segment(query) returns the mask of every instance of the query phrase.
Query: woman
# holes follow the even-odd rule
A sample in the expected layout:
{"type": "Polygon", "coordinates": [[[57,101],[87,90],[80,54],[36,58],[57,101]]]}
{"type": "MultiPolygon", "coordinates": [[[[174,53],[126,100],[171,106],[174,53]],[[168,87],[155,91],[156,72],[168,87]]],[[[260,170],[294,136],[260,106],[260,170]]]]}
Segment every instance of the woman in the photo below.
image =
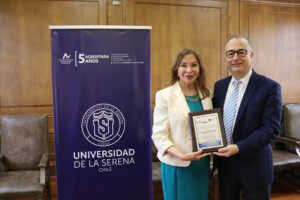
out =
{"type": "Polygon", "coordinates": [[[202,154],[202,149],[196,152],[192,152],[192,141],[189,126],[188,117],[188,113],[208,109],[212,109],[211,94],[210,90],[206,88],[205,81],[205,73],[203,65],[199,56],[192,48],[184,48],[177,56],[171,70],[171,75],[170,86],[157,92],[156,97],[156,104],[154,110],[154,116],[153,133],[152,138],[154,143],[158,150],[157,155],[161,162],[161,170],[163,190],[165,200],[208,200],[210,160],[208,154],[202,154]]]}

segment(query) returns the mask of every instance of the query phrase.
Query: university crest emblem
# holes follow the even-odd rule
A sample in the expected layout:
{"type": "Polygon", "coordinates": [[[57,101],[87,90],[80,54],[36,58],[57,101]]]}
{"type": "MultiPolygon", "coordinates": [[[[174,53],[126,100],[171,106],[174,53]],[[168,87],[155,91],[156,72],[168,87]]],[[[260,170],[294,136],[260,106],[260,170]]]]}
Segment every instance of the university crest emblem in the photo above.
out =
{"type": "Polygon", "coordinates": [[[112,105],[108,104],[98,104],[93,106],[87,110],[82,118],[81,126],[82,132],[84,136],[91,144],[102,147],[110,146],[114,144],[122,137],[125,130],[125,119],[123,115],[119,109],[112,105]]]}

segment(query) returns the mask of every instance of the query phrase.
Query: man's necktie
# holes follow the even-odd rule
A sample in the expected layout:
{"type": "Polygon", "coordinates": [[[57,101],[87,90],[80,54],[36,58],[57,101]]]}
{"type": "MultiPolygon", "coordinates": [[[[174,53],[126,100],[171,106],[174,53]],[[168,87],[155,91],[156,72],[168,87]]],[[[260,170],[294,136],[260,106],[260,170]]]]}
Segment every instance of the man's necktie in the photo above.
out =
{"type": "Polygon", "coordinates": [[[234,88],[231,94],[230,98],[224,111],[224,115],[223,118],[225,131],[226,135],[227,143],[228,145],[231,144],[231,137],[233,125],[233,123],[236,111],[236,108],[238,96],[239,91],[238,86],[241,82],[242,81],[236,80],[232,83],[234,84],[234,88]]]}

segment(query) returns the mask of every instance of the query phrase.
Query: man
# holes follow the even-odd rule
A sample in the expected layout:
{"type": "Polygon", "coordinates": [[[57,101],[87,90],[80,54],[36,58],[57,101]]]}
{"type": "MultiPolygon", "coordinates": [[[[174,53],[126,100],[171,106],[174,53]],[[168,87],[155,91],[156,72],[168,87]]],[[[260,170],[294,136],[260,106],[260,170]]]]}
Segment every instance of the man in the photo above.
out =
{"type": "Polygon", "coordinates": [[[214,107],[223,109],[223,116],[224,124],[228,145],[215,152],[215,164],[218,169],[221,200],[239,200],[242,190],[246,200],[270,200],[270,194],[271,184],[273,180],[273,165],[271,144],[279,133],[282,109],[281,90],[280,85],[276,82],[268,78],[258,74],[252,69],[252,60],[254,55],[250,41],[244,37],[239,35],[235,35],[230,37],[226,44],[225,49],[227,60],[227,67],[233,75],[215,83],[213,103],[214,107]]]}

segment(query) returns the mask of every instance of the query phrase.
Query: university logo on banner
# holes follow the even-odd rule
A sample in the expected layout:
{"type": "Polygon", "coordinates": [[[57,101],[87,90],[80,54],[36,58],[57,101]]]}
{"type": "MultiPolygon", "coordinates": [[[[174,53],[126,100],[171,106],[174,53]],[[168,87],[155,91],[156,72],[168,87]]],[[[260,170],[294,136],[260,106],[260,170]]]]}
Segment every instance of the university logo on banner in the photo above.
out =
{"type": "Polygon", "coordinates": [[[119,109],[112,105],[108,104],[97,104],[88,109],[84,115],[82,119],[81,127],[84,135],[87,140],[92,144],[103,147],[110,146],[117,142],[123,135],[125,130],[125,119],[123,115],[119,109]]]}

